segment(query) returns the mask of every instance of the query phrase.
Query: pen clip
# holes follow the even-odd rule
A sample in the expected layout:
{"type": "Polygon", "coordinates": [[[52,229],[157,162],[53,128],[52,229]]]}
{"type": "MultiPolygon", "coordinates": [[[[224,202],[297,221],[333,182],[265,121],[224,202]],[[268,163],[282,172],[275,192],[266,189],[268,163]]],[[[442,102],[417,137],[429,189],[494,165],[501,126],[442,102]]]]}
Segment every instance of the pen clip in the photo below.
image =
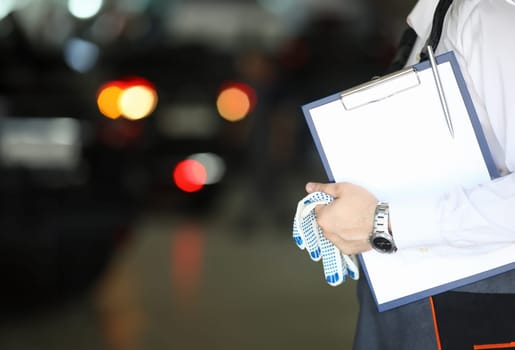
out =
{"type": "Polygon", "coordinates": [[[451,136],[454,138],[454,130],[447,102],[444,91],[442,85],[440,77],[436,60],[431,46],[429,44],[427,47],[427,51],[433,74],[439,97],[442,107],[447,125],[451,136]]]}

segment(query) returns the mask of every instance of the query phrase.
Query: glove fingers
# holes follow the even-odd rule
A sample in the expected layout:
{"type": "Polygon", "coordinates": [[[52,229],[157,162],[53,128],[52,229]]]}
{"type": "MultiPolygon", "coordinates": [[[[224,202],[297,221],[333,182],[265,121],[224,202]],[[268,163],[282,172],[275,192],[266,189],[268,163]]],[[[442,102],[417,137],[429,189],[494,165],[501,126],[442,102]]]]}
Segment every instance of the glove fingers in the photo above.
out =
{"type": "Polygon", "coordinates": [[[293,222],[293,238],[295,242],[300,249],[304,249],[308,248],[308,252],[314,252],[319,245],[318,240],[313,230],[308,230],[309,220],[314,219],[311,217],[305,218],[309,213],[317,204],[316,203],[312,203],[308,200],[304,199],[299,201],[293,222]]]}
{"type": "Polygon", "coordinates": [[[342,256],[341,252],[328,240],[322,234],[320,229],[320,236],[322,260],[325,278],[327,283],[332,286],[336,286],[346,281],[348,274],[347,269],[342,256]]]}
{"type": "Polygon", "coordinates": [[[354,280],[358,280],[360,275],[359,272],[358,263],[354,255],[349,256],[344,254],[342,254],[344,262],[348,271],[350,277],[354,280]]]}
{"type": "Polygon", "coordinates": [[[310,257],[313,261],[318,261],[321,259],[320,240],[319,228],[314,211],[315,207],[320,204],[329,204],[334,199],[330,196],[321,192],[316,192],[310,194],[305,197],[298,203],[294,221],[294,225],[293,234],[295,242],[300,249],[306,249],[310,257]]]}
{"type": "Polygon", "coordinates": [[[299,230],[296,218],[294,218],[293,223],[293,238],[297,246],[301,249],[305,249],[305,241],[303,236],[299,230]]]}
{"type": "Polygon", "coordinates": [[[308,251],[310,258],[314,261],[319,261],[321,258],[321,251],[320,242],[318,230],[318,225],[316,222],[316,218],[313,211],[312,211],[301,219],[300,223],[299,230],[302,234],[304,236],[306,249],[308,251]]]}

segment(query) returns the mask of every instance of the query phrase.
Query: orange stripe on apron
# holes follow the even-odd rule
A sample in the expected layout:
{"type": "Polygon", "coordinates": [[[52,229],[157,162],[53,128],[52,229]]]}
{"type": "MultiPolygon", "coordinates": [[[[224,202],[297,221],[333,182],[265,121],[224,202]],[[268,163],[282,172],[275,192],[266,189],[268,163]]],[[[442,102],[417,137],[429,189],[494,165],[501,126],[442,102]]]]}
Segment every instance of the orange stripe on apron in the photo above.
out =
{"type": "Polygon", "coordinates": [[[502,349],[515,348],[515,342],[509,342],[511,343],[494,344],[474,345],[473,350],[483,350],[498,349],[502,349]]]}
{"type": "Polygon", "coordinates": [[[431,297],[429,297],[430,304],[432,313],[433,321],[435,332],[436,341],[438,348],[438,350],[442,350],[441,342],[440,339],[440,335],[437,320],[434,304],[433,298],[431,297]]]}

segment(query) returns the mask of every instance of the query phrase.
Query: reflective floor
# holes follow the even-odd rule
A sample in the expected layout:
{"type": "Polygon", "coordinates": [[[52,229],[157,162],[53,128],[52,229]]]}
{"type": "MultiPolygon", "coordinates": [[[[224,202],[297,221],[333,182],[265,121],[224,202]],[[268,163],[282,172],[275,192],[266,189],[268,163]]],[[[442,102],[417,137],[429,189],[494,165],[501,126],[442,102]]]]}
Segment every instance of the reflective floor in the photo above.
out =
{"type": "Polygon", "coordinates": [[[354,280],[333,289],[323,282],[321,265],[310,261],[305,253],[295,247],[290,235],[290,223],[263,217],[258,225],[248,226],[233,224],[234,215],[230,215],[243,199],[244,193],[236,190],[229,196],[225,196],[224,202],[215,204],[217,209],[193,218],[166,210],[152,210],[138,217],[132,237],[113,258],[107,268],[90,290],[48,310],[39,312],[3,322],[0,329],[0,350],[34,349],[43,350],[96,349],[119,350],[156,349],[269,349],[350,349],[354,330],[357,310],[354,280]]]}

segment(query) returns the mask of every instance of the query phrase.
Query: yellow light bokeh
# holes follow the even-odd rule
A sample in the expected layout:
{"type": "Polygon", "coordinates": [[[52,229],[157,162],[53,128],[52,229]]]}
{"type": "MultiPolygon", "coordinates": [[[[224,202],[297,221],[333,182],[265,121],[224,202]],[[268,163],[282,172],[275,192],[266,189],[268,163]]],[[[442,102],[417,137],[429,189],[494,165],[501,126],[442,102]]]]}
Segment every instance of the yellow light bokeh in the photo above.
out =
{"type": "Polygon", "coordinates": [[[236,87],[230,87],[225,89],[218,95],[217,102],[217,108],[220,115],[225,119],[232,122],[238,121],[246,117],[250,111],[251,107],[251,102],[250,98],[246,92],[236,87]]]}
{"type": "Polygon", "coordinates": [[[97,104],[100,111],[103,115],[111,119],[116,119],[120,117],[122,113],[119,107],[119,101],[120,97],[123,92],[121,88],[117,86],[112,85],[106,87],[101,90],[97,98],[97,104]]]}
{"type": "Polygon", "coordinates": [[[147,117],[155,108],[157,104],[157,93],[152,89],[145,86],[134,86],[124,90],[119,99],[119,107],[123,116],[131,120],[138,120],[147,117]]]}

